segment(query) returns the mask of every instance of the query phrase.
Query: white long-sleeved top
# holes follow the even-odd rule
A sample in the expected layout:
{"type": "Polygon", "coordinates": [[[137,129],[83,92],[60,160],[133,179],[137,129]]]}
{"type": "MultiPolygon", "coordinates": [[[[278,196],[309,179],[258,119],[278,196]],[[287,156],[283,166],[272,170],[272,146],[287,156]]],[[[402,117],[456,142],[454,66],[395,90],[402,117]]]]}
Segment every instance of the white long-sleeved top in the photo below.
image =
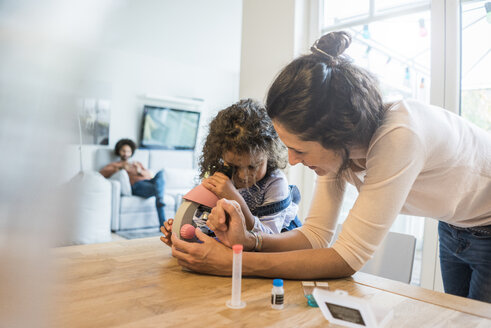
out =
{"type": "MultiPolygon", "coordinates": [[[[491,134],[477,127],[458,116],[441,108],[410,100],[394,103],[387,112],[383,123],[376,131],[369,144],[364,161],[352,160],[361,170],[348,169],[345,175],[346,181],[357,187],[359,194],[343,225],[340,235],[332,247],[354,270],[358,270],[368,261],[383,239],[399,213],[432,218],[461,227],[491,225],[491,134]]],[[[344,192],[336,186],[334,173],[318,178],[310,213],[301,229],[314,248],[327,247],[334,233],[344,192]]]]}

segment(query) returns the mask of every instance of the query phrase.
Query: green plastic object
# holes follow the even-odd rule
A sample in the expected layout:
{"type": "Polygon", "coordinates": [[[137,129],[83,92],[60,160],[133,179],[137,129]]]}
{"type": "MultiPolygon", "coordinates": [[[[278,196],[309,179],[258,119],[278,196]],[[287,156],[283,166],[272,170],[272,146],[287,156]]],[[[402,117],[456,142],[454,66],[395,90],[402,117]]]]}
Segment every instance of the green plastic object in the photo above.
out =
{"type": "Polygon", "coordinates": [[[307,297],[307,302],[310,307],[318,307],[318,305],[315,300],[312,294],[305,295],[306,299],[307,297]]]}

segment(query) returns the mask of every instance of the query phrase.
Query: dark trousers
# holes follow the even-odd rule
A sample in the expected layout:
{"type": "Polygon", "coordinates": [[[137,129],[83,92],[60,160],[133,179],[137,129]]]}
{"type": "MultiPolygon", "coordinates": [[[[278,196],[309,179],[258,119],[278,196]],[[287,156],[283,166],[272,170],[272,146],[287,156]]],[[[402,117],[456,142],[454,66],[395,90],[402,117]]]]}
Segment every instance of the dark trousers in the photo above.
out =
{"type": "Polygon", "coordinates": [[[491,303],[491,226],[468,228],[462,228],[453,226],[443,222],[439,222],[440,260],[442,276],[445,292],[456,295],[491,303]]]}

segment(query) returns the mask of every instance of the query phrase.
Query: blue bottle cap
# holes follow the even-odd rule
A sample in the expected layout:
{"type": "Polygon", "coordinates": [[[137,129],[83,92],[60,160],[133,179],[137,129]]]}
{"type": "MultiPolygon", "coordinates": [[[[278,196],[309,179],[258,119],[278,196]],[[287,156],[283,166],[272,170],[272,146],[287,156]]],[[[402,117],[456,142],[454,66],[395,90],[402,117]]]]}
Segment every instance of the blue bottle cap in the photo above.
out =
{"type": "Polygon", "coordinates": [[[273,284],[273,286],[278,287],[282,287],[283,285],[283,280],[281,279],[274,279],[273,284]]]}

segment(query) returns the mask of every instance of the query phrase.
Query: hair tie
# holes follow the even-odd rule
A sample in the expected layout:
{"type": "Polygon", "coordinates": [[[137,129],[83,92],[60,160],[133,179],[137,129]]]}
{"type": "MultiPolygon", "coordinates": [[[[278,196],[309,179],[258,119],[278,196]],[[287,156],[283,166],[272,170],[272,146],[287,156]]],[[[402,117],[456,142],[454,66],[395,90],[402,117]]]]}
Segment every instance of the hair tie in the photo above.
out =
{"type": "Polygon", "coordinates": [[[317,45],[320,39],[317,39],[314,43],[311,48],[311,50],[313,53],[315,52],[328,59],[328,63],[332,65],[336,65],[337,63],[337,59],[331,55],[322,50],[317,47],[317,45]]]}

